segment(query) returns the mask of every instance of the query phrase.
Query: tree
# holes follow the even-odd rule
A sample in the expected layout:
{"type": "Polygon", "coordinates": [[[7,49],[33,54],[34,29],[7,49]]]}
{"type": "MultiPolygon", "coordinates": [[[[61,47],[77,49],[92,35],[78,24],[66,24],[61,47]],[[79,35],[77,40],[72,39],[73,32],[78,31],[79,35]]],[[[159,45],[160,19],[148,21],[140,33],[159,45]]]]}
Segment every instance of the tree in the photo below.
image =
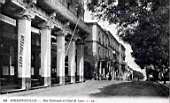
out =
{"type": "Polygon", "coordinates": [[[95,16],[99,19],[106,20],[111,24],[113,23],[118,25],[118,33],[117,33],[124,41],[129,43],[131,46],[133,51],[131,55],[135,58],[135,62],[142,68],[143,68],[147,65],[153,64],[155,66],[162,68],[162,64],[169,68],[169,14],[169,0],[91,0],[88,4],[88,6],[89,10],[93,12],[94,16],[95,16]]]}
{"type": "Polygon", "coordinates": [[[140,80],[144,79],[144,75],[142,73],[135,70],[133,70],[133,78],[138,78],[138,80],[140,80]]]}

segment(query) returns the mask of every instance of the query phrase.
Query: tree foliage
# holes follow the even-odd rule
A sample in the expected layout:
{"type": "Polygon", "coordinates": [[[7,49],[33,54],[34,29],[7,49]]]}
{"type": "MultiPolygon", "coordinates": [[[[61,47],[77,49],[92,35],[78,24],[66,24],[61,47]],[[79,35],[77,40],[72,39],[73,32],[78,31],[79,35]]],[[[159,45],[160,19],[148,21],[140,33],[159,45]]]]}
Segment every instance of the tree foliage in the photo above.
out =
{"type": "Polygon", "coordinates": [[[91,0],[88,4],[88,6],[89,10],[93,12],[94,16],[95,16],[99,19],[106,20],[110,22],[108,23],[113,23],[118,25],[118,33],[117,33],[124,41],[129,43],[131,46],[133,51],[131,56],[135,57],[135,62],[142,68],[146,65],[152,64],[156,66],[160,67],[163,65],[167,67],[169,66],[169,13],[169,0],[91,0]]]}
{"type": "Polygon", "coordinates": [[[133,78],[144,79],[144,75],[140,72],[135,70],[133,70],[133,78]]]}

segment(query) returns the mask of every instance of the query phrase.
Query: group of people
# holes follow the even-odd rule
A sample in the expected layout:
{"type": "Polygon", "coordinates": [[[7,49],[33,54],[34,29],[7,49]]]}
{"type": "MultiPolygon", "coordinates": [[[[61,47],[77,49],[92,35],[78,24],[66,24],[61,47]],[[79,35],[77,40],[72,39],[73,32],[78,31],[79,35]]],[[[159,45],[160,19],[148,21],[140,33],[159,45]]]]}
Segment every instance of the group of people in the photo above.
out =
{"type": "Polygon", "coordinates": [[[152,81],[163,81],[164,85],[166,82],[167,81],[169,81],[169,73],[170,67],[166,67],[164,66],[160,69],[161,68],[157,68],[153,66],[149,66],[146,68],[147,80],[152,81]]]}

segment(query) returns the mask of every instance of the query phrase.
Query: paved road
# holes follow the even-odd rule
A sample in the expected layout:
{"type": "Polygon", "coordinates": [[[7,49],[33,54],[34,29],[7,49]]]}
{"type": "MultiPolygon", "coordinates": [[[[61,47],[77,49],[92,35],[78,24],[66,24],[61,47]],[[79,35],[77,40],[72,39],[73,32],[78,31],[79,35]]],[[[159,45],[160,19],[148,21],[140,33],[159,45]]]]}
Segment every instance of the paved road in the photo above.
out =
{"type": "Polygon", "coordinates": [[[153,82],[139,81],[141,82],[121,82],[123,83],[109,85],[105,87],[100,89],[100,92],[91,94],[92,96],[99,97],[103,97],[120,96],[129,96],[133,97],[131,96],[140,97],[142,96],[147,97],[168,97],[169,95],[169,88],[161,84],[153,82]]]}
{"type": "Polygon", "coordinates": [[[169,89],[166,87],[157,83],[145,82],[131,82],[113,81],[100,81],[90,80],[92,81],[87,81],[83,83],[72,84],[60,86],[58,86],[47,88],[33,90],[16,93],[6,94],[8,96],[65,96],[63,97],[69,96],[73,97],[78,96],[97,97],[102,97],[121,96],[150,96],[163,97],[167,98],[169,94],[169,89]]]}
{"type": "Polygon", "coordinates": [[[90,96],[90,94],[96,93],[100,92],[99,88],[102,88],[109,85],[114,84],[121,83],[121,81],[100,81],[90,80],[92,81],[88,81],[81,83],[71,84],[59,86],[52,87],[46,88],[44,88],[33,90],[20,92],[7,94],[5,95],[12,96],[90,96]]]}

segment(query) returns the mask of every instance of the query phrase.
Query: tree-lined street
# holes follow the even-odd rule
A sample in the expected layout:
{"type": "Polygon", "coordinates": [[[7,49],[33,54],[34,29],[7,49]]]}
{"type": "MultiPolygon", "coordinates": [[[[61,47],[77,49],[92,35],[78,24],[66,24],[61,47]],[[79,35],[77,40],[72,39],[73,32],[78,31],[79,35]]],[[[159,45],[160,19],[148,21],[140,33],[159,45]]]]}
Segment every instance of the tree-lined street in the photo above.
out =
{"type": "Polygon", "coordinates": [[[142,69],[146,69],[147,74],[147,78],[148,80],[152,79],[154,81],[161,80],[165,80],[163,81],[169,80],[169,75],[168,77],[169,69],[169,36],[169,4],[169,0],[116,0],[90,0],[90,2],[88,2],[88,7],[89,9],[92,13],[92,15],[100,20],[108,21],[110,24],[114,24],[117,25],[117,29],[118,29],[117,35],[122,38],[123,41],[129,43],[131,46],[133,51],[131,54],[135,59],[136,64],[138,64],[141,68],[142,69]]]}
{"type": "MultiPolygon", "coordinates": [[[[55,97],[72,97],[77,98],[81,97],[104,98],[120,98],[124,97],[128,98],[158,98],[169,99],[169,94],[170,80],[169,75],[170,71],[169,58],[169,39],[170,29],[169,20],[169,11],[170,9],[169,0],[0,0],[0,83],[0,93],[5,97],[36,97],[55,97]],[[84,15],[87,10],[96,21],[87,21],[84,19],[89,18],[84,15]]],[[[110,101],[108,102],[117,103],[114,101],[110,101]]],[[[79,102],[83,103],[87,102],[79,102]]]]}

